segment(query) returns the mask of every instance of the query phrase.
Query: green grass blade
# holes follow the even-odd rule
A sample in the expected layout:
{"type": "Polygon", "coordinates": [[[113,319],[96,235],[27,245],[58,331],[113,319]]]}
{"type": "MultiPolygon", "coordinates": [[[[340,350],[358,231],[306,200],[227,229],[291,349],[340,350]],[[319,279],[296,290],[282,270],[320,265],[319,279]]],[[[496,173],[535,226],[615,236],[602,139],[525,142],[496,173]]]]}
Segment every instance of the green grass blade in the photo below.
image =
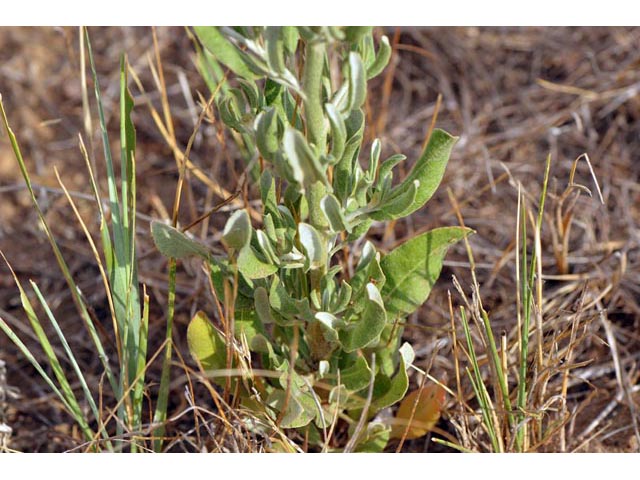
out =
{"type": "Polygon", "coordinates": [[[167,325],[165,338],[166,344],[162,367],[161,380],[153,422],[161,425],[153,431],[154,441],[154,451],[160,452],[162,448],[163,440],[165,429],[164,423],[167,417],[168,398],[170,383],[170,373],[172,354],[172,336],[175,305],[176,279],[176,260],[172,257],[169,261],[169,285],[167,315],[167,325]]]}
{"type": "MultiPolygon", "coordinates": [[[[104,113],[104,109],[89,36],[85,29],[86,42],[94,83],[107,172],[109,199],[111,211],[111,232],[105,224],[101,230],[103,248],[109,273],[109,280],[120,341],[120,375],[119,392],[123,395],[135,382],[140,351],[141,309],[137,273],[137,262],[135,248],[135,130],[130,117],[134,104],[127,87],[127,66],[125,57],[121,57],[120,70],[120,127],[121,149],[121,191],[119,195],[104,113]]],[[[142,404],[136,404],[134,388],[127,399],[120,404],[118,416],[124,421],[127,416],[130,428],[136,430],[140,427],[142,404]]],[[[117,428],[122,429],[122,421],[117,428]]]]}
{"type": "Polygon", "coordinates": [[[49,306],[47,302],[35,282],[29,281],[37,297],[56,333],[61,343],[69,361],[77,376],[80,383],[86,399],[90,407],[96,421],[101,426],[100,431],[101,434],[106,441],[107,447],[112,450],[111,442],[108,440],[109,436],[103,424],[101,425],[101,417],[100,412],[94,400],[85,378],[69,345],[67,340],[49,306]]]}
{"type": "Polygon", "coordinates": [[[528,260],[527,247],[527,233],[526,222],[527,212],[523,194],[522,194],[521,213],[521,225],[518,226],[521,230],[521,266],[520,279],[522,302],[522,322],[521,331],[519,332],[521,349],[520,352],[517,397],[517,405],[518,409],[517,422],[518,425],[523,425],[516,433],[516,443],[520,448],[524,448],[526,424],[523,423],[526,405],[527,391],[527,367],[531,305],[530,286],[527,267],[528,260]]]}
{"type": "Polygon", "coordinates": [[[515,423],[513,415],[509,392],[505,377],[505,373],[503,370],[493,333],[491,327],[490,320],[486,311],[482,308],[481,313],[486,336],[488,341],[490,358],[497,377],[498,383],[502,397],[504,410],[507,412],[508,421],[510,426],[514,426],[515,423]]]}
{"type": "Polygon", "coordinates": [[[492,413],[493,409],[490,401],[489,396],[483,381],[473,342],[465,309],[460,307],[462,322],[466,341],[468,349],[469,358],[472,368],[473,374],[466,368],[475,394],[480,404],[486,430],[490,437],[494,452],[498,452],[502,451],[497,435],[492,413]]]}
{"type": "Polygon", "coordinates": [[[134,416],[133,421],[134,425],[139,426],[142,424],[142,410],[144,390],[144,384],[146,364],[149,314],[149,298],[146,292],[143,296],[143,312],[139,335],[140,341],[138,352],[136,369],[135,374],[135,383],[133,391],[133,398],[134,416]]]}
{"type": "Polygon", "coordinates": [[[30,177],[15,135],[10,127],[2,101],[0,96],[0,111],[5,128],[10,139],[14,155],[17,161],[34,207],[50,244],[57,262],[68,286],[75,305],[93,341],[97,348],[99,357],[104,368],[111,386],[117,393],[115,380],[109,364],[108,358],[105,352],[83,300],[79,290],[72,277],[69,269],[40,207],[36,198],[31,182],[30,177]]]}
{"type": "Polygon", "coordinates": [[[18,279],[14,276],[15,282],[20,294],[21,303],[33,330],[47,358],[47,360],[61,389],[60,394],[65,398],[65,406],[67,406],[70,413],[78,424],[88,440],[93,439],[94,434],[88,425],[65,373],[36,313],[26,293],[18,279]]]}
{"type": "Polygon", "coordinates": [[[63,394],[50,377],[44,370],[40,364],[25,344],[20,339],[2,317],[0,317],[0,328],[3,332],[18,348],[21,352],[43,379],[59,399],[66,409],[71,412],[72,408],[63,394]]]}

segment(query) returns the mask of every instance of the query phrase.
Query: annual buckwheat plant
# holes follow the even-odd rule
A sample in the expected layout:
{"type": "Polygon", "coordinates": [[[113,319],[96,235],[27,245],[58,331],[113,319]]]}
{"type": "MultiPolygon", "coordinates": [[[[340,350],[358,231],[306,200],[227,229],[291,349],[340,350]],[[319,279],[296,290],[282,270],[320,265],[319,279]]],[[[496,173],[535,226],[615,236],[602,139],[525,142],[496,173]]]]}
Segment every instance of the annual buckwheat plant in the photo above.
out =
{"type": "Polygon", "coordinates": [[[425,301],[440,272],[447,247],[463,238],[469,230],[457,227],[440,228],[415,236],[384,255],[366,236],[373,223],[404,218],[424,206],[439,185],[456,138],[435,128],[424,150],[404,179],[395,183],[396,166],[405,160],[404,154],[381,159],[381,142],[377,140],[364,152],[365,108],[368,81],[382,72],[392,54],[388,39],[382,36],[376,48],[371,27],[195,27],[195,32],[202,47],[200,65],[210,72],[231,71],[226,77],[210,75],[210,83],[227,81],[216,100],[219,115],[258,170],[256,174],[260,193],[259,222],[247,207],[231,213],[221,236],[226,255],[215,255],[174,228],[158,222],[151,226],[158,249],[171,258],[197,254],[206,260],[219,309],[214,323],[201,311],[191,320],[187,333],[190,350],[197,363],[234,402],[256,417],[250,428],[265,432],[276,427],[322,451],[382,451],[393,429],[376,414],[404,399],[409,385],[407,371],[415,357],[411,345],[402,342],[403,324],[425,301]]]}

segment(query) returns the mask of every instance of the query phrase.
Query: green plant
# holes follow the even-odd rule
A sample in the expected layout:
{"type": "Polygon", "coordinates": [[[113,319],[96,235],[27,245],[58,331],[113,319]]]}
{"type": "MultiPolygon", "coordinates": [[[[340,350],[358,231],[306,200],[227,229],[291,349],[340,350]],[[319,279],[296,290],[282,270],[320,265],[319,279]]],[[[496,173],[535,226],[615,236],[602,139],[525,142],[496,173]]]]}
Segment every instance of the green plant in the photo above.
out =
{"type": "Polygon", "coordinates": [[[152,234],[160,251],[171,259],[197,254],[206,260],[218,306],[219,322],[215,327],[202,312],[192,319],[187,334],[192,355],[223,390],[225,399],[231,398],[269,426],[295,430],[306,443],[325,451],[381,451],[388,442],[391,426],[374,420],[375,414],[404,398],[409,385],[407,370],[415,357],[410,345],[401,341],[405,319],[425,302],[440,272],[447,247],[465,237],[470,230],[458,227],[441,228],[415,236],[384,256],[365,236],[373,223],[404,218],[422,207],[432,196],[440,182],[456,138],[438,129],[433,131],[423,153],[403,180],[394,185],[395,167],[406,158],[396,154],[381,162],[381,142],[372,142],[366,168],[360,162],[364,139],[367,81],[380,73],[392,55],[387,37],[382,37],[376,50],[371,27],[195,27],[195,34],[202,44],[200,63],[218,75],[209,77],[210,87],[224,81],[222,66],[235,74],[234,86],[226,85],[215,102],[221,119],[234,133],[259,181],[262,226],[253,226],[249,208],[234,211],[221,234],[227,255],[215,255],[180,230],[160,222],[152,223],[152,234]],[[262,375],[252,372],[259,363],[262,375]]]}
{"type": "MultiPolygon", "coordinates": [[[[141,435],[147,350],[149,299],[145,292],[141,297],[137,274],[135,219],[136,184],[135,179],[135,131],[130,116],[134,104],[127,87],[127,64],[123,55],[120,68],[120,122],[121,144],[120,183],[115,171],[104,115],[101,95],[87,30],[80,29],[80,38],[82,65],[84,70],[85,41],[94,83],[108,184],[108,199],[102,199],[83,141],[80,137],[80,148],[87,165],[91,187],[99,212],[100,243],[96,244],[73,199],[56,171],[56,176],[81,226],[93,253],[103,281],[113,327],[117,359],[117,365],[110,363],[110,353],[101,339],[90,307],[75,281],[50,226],[41,209],[15,135],[11,129],[0,96],[0,114],[33,205],[67,285],[72,299],[104,369],[104,374],[116,402],[112,412],[106,416],[102,408],[102,391],[93,391],[77,361],[74,351],[46,299],[34,281],[29,282],[33,293],[29,294],[13,271],[11,271],[19,291],[23,308],[50,367],[47,371],[7,322],[0,317],[0,328],[17,346],[57,396],[79,427],[88,450],[120,451],[124,448],[113,440],[114,433],[119,440],[125,435],[141,435]],[[33,302],[34,295],[52,327],[63,350],[57,349],[47,335],[42,321],[33,302]],[[72,386],[76,382],[68,372],[67,365],[71,367],[81,387],[83,396],[81,400],[72,386]],[[80,405],[85,402],[89,406],[90,416],[80,405]],[[59,359],[59,351],[64,352],[66,358],[59,359]]],[[[125,440],[133,452],[146,447],[140,439],[125,440]]]]}

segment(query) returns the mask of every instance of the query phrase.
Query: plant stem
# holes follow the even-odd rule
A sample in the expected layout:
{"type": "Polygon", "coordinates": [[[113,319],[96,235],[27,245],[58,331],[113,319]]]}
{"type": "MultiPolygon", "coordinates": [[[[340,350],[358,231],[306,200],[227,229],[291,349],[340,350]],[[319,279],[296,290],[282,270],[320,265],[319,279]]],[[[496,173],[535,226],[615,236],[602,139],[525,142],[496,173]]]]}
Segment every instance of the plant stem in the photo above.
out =
{"type": "Polygon", "coordinates": [[[304,106],[304,115],[306,126],[308,139],[315,147],[316,152],[320,153],[324,153],[326,146],[326,130],[322,97],[322,75],[325,63],[326,47],[324,40],[312,40],[307,43],[305,50],[305,63],[303,69],[303,75],[302,82],[305,95],[304,106]]]}

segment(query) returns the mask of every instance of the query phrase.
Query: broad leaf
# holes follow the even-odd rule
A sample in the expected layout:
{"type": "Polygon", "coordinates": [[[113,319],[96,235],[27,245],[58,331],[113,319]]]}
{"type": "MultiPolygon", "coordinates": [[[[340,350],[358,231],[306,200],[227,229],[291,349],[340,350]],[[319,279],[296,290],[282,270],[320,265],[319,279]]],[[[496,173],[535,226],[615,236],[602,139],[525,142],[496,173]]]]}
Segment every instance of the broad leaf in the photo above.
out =
{"type": "Polygon", "coordinates": [[[265,278],[277,272],[278,268],[277,266],[263,261],[257,256],[251,245],[247,244],[240,250],[240,254],[238,255],[237,264],[239,271],[246,277],[251,280],[265,278]]]}
{"type": "Polygon", "coordinates": [[[348,111],[360,108],[364,103],[366,96],[366,73],[360,55],[356,52],[349,52],[349,76],[348,80],[349,84],[348,111]]]}
{"type": "Polygon", "coordinates": [[[371,380],[371,371],[364,356],[359,356],[352,365],[345,369],[341,370],[340,375],[340,380],[345,387],[350,391],[357,392],[367,387],[371,380]]]}
{"type": "Polygon", "coordinates": [[[244,208],[235,212],[230,216],[223,231],[222,238],[225,244],[229,247],[239,250],[248,244],[251,238],[252,229],[249,214],[244,208]]]}
{"type": "Polygon", "coordinates": [[[290,127],[287,127],[284,134],[283,141],[283,149],[293,173],[294,178],[299,185],[303,186],[307,186],[314,182],[318,181],[327,182],[325,174],[319,161],[314,154],[302,133],[290,127]]]}
{"type": "Polygon", "coordinates": [[[365,347],[377,339],[384,328],[386,321],[385,307],[377,287],[371,283],[366,284],[367,299],[365,307],[359,319],[341,332],[340,338],[343,348],[347,352],[351,352],[365,347]]]}
{"type": "Polygon", "coordinates": [[[209,255],[208,249],[200,243],[187,237],[184,233],[173,227],[158,221],[151,221],[151,232],[155,244],[158,249],[164,256],[172,258],[182,258],[195,255],[207,259],[209,255]]]}
{"type": "Polygon", "coordinates": [[[401,400],[407,392],[409,383],[404,359],[401,355],[400,362],[397,374],[391,379],[381,374],[376,377],[376,383],[374,387],[374,400],[371,405],[374,412],[390,406],[401,400]],[[379,389],[379,384],[385,387],[379,389]]]}
{"type": "Polygon", "coordinates": [[[220,33],[218,27],[204,26],[196,26],[194,29],[197,36],[204,47],[222,63],[242,78],[247,78],[254,79],[259,77],[251,71],[244,59],[245,54],[240,52],[235,46],[220,33]]]}
{"type": "Polygon", "coordinates": [[[402,217],[405,210],[414,204],[420,185],[419,180],[415,180],[407,185],[405,189],[398,194],[388,200],[384,200],[379,209],[369,214],[370,218],[380,221],[397,219],[402,217]]]}
{"type": "Polygon", "coordinates": [[[190,352],[194,359],[198,361],[205,370],[212,370],[225,368],[226,364],[226,344],[220,333],[212,325],[204,312],[200,311],[191,319],[187,331],[187,340],[190,352]]]}
{"type": "Polygon", "coordinates": [[[406,189],[416,180],[420,182],[416,197],[412,204],[399,215],[399,217],[404,217],[419,209],[433,196],[443,177],[453,147],[459,138],[455,137],[440,129],[435,129],[424,151],[405,180],[392,191],[392,195],[402,192],[406,189]]]}
{"type": "Polygon", "coordinates": [[[269,107],[257,117],[255,122],[256,134],[256,144],[261,155],[268,160],[273,161],[275,155],[280,148],[280,140],[278,134],[278,122],[276,109],[272,107],[269,107]]]}
{"type": "Polygon", "coordinates": [[[380,74],[387,65],[390,59],[392,51],[389,41],[387,36],[382,36],[380,40],[379,50],[372,64],[367,67],[367,79],[370,79],[380,74]]]}
{"type": "Polygon", "coordinates": [[[322,211],[326,217],[332,232],[336,232],[336,233],[344,231],[351,232],[351,228],[344,216],[343,211],[338,201],[334,195],[328,194],[322,199],[320,204],[322,211]]]}
{"type": "Polygon", "coordinates": [[[434,383],[429,385],[422,389],[411,391],[402,401],[399,407],[393,422],[392,431],[391,435],[395,438],[402,438],[406,430],[406,439],[414,439],[423,436],[434,427],[439,419],[445,400],[445,390],[439,385],[434,383]]]}
{"type": "Polygon", "coordinates": [[[390,437],[390,428],[385,424],[377,422],[372,422],[367,425],[366,430],[363,435],[359,440],[357,445],[354,451],[357,453],[380,453],[384,451],[390,437]]]}
{"type": "Polygon", "coordinates": [[[388,313],[391,317],[405,316],[413,312],[425,302],[435,282],[438,278],[442,267],[442,263],[449,246],[464,238],[471,230],[466,228],[458,227],[446,227],[436,229],[417,236],[409,240],[381,259],[381,267],[387,280],[382,289],[382,297],[388,313]]]}
{"type": "Polygon", "coordinates": [[[322,268],[327,260],[327,255],[325,243],[316,229],[310,225],[305,223],[298,223],[298,231],[300,239],[300,242],[304,248],[306,256],[305,268],[308,269],[322,268]]]}

